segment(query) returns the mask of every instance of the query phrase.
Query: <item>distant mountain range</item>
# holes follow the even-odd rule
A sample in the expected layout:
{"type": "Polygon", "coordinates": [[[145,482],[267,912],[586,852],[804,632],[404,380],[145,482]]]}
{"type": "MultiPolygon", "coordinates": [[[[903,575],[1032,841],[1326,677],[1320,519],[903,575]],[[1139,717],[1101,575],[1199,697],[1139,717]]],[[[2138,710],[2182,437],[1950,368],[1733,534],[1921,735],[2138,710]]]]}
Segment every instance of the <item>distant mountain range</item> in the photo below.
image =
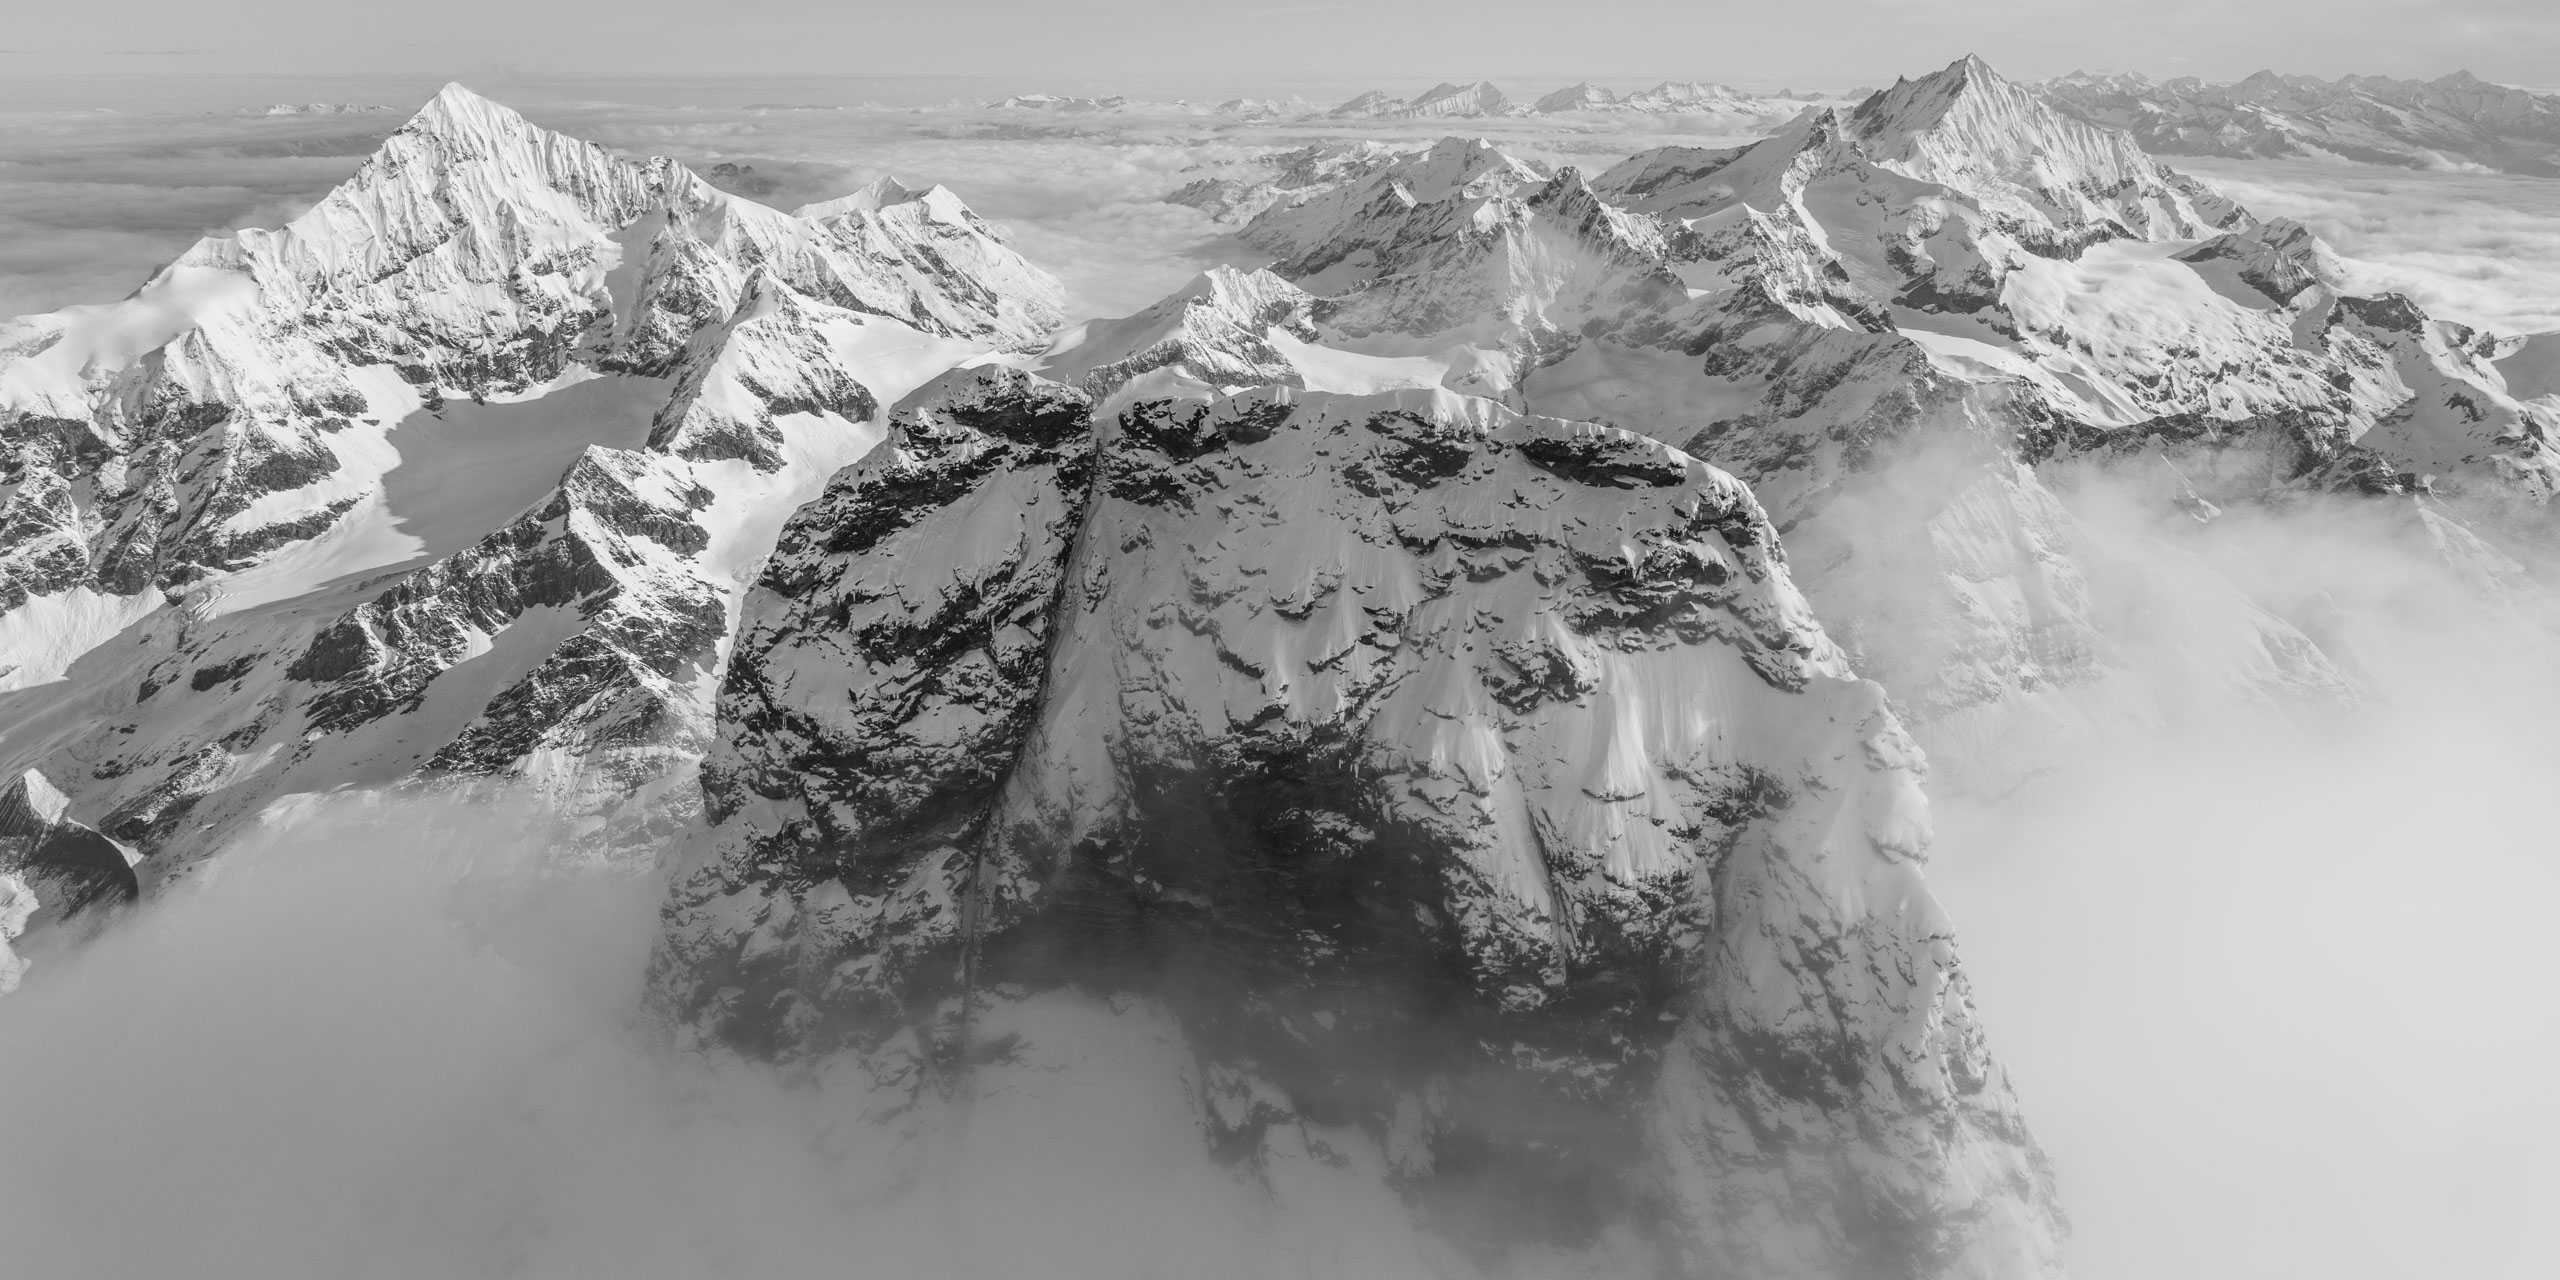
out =
{"type": "MultiPolygon", "coordinates": [[[[1816,103],[1851,101],[1866,95],[1867,89],[1840,95],[1800,94],[1790,89],[1761,95],[1706,81],[1668,81],[1624,95],[1583,82],[1527,102],[1515,101],[1489,81],[1466,83],[1443,83],[1407,98],[1372,89],[1326,110],[1302,98],[1227,100],[1205,110],[1243,118],[1291,118],[1449,120],[1601,113],[1717,116],[1775,124],[1816,103]]],[[[991,109],[1079,113],[1176,108],[1200,110],[1188,102],[1148,102],[1120,96],[1093,97],[1030,92],[985,103],[991,109]]]]}
{"type": "MultiPolygon", "coordinates": [[[[2072,117],[2126,131],[2154,154],[2276,158],[2329,158],[2425,169],[2465,168],[2560,177],[2560,96],[2497,84],[2460,71],[2431,81],[2348,75],[2334,80],[2262,72],[2232,83],[2211,83],[2191,77],[2156,80],[2137,74],[2076,74],[2022,85],[2072,117]]],[[[1325,110],[1302,99],[1237,99],[1199,110],[1243,119],[1454,120],[1514,117],[1640,115],[1712,117],[1722,126],[1772,128],[1810,106],[1861,101],[1868,89],[1832,95],[1783,90],[1763,95],[1703,81],[1672,81],[1621,94],[1584,81],[1523,102],[1489,82],[1441,83],[1407,98],[1372,89],[1325,110]]],[[[989,107],[1073,112],[1154,109],[1183,104],[1144,103],[1125,98],[1026,94],[988,103],[989,107]]]]}
{"type": "MultiPolygon", "coordinates": [[[[2352,507],[2447,583],[2534,592],[2503,547],[2550,544],[2560,453],[2552,338],[2477,332],[2356,284],[2327,244],[2161,163],[2138,142],[1968,58],[1852,102],[1798,102],[1749,146],[1656,145],[1590,173],[1456,135],[1417,148],[1337,139],[1268,156],[1243,179],[1183,188],[1269,265],[1216,268],[1130,316],[1069,317],[1061,284],[947,190],[886,180],[791,212],[760,205],[669,159],[620,156],[448,87],[314,207],[279,228],[205,238],[124,299],[0,324],[0,986],[120,903],[161,893],[327,792],[513,789],[543,797],[558,858],[668,867],[652,1006],[689,1043],[860,1072],[874,1101],[841,1122],[894,1154],[973,1103],[1143,1050],[1131,1119],[1212,1154],[1252,1194],[1361,1208],[1434,1244],[1423,1258],[1331,1254],[1335,1275],[1739,1275],[1764,1280],[2036,1280],[2061,1274],[2061,1193],[1990,1045],[1929,874],[1932,789],[2000,787],[2112,729],[2174,716],[2177,690],[2358,715],[2358,663],[2320,603],[2256,592],[2174,546],[2237,508],[2352,507]],[[2100,476],[2149,518],[2128,533],[2083,503],[2100,476]]],[[[1761,110],[1716,86],[1667,85],[1621,98],[1578,85],[1544,111],[1761,110]]],[[[1422,119],[1527,113],[1480,83],[1335,110],[1422,119]]],[[[2536,128],[2532,103],[2438,81],[2427,108],[2536,128]]],[[[1020,98],[1009,109],[1112,111],[1112,99],[1020,98]]]]}
{"type": "Polygon", "coordinates": [[[2161,154],[2248,157],[2324,157],[2419,168],[2475,167],[2542,176],[2560,176],[2560,96],[2487,82],[2464,71],[2427,81],[2351,75],[2332,80],[2263,71],[2236,82],[2216,84],[2190,77],[2156,81],[2137,74],[2096,75],[2079,72],[2034,86],[2058,107],[2085,120],[2127,130],[2147,149],[2161,154]]]}

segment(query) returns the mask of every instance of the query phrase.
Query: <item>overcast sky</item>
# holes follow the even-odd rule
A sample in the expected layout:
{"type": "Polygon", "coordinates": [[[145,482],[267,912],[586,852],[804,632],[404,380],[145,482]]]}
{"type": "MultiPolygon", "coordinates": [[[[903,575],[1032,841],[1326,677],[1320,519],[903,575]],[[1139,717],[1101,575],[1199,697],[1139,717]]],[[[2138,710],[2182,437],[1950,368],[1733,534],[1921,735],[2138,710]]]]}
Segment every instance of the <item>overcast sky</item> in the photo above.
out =
{"type": "Polygon", "coordinates": [[[1252,91],[1303,81],[1504,77],[1522,80],[1708,78],[1747,84],[1887,80],[1977,51],[2013,76],[2040,77],[2083,67],[2232,78],[2266,66],[2293,72],[2430,75],[2467,68],[2489,78],[2544,86],[2560,79],[2560,4],[2552,0],[1868,0],[1663,3],[1659,0],[1288,0],[1218,4],[1196,0],[724,0],[449,0],[389,9],[337,0],[239,0],[217,5],[138,0],[134,3],[24,5],[0,31],[0,77],[90,72],[422,72],[436,75],[754,72],[913,76],[984,75],[1022,83],[1112,83],[1252,91]]]}

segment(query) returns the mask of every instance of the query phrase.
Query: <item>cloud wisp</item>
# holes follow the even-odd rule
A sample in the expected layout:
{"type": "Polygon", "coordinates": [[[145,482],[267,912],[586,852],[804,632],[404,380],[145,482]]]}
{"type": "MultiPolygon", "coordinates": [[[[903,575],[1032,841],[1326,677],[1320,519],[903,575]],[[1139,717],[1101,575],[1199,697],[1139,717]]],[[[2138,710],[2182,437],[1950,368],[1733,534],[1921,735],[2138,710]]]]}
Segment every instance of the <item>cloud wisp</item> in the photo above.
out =
{"type": "Polygon", "coordinates": [[[2091,1280],[2300,1274],[2359,1280],[2418,1275],[2524,1280],[2560,1264],[2560,1236],[2540,1208],[2560,1197],[2560,1115],[2540,1077],[2560,1044],[2543,955],[2560,869],[2550,858],[2548,787],[2560,750],[2544,728],[2560,713],[2560,637],[2546,603],[2463,590],[2407,528],[2315,504],[2278,513],[2233,512],[2179,548],[2262,600],[2318,601],[2329,625],[2324,644],[2353,661],[2369,700],[2314,727],[2199,690],[2179,723],[2096,745],[2004,797],[1942,800],[1936,881],[1960,931],[2000,1051],[2062,1175],[2075,1221],[2075,1270],[2091,1280]]]}

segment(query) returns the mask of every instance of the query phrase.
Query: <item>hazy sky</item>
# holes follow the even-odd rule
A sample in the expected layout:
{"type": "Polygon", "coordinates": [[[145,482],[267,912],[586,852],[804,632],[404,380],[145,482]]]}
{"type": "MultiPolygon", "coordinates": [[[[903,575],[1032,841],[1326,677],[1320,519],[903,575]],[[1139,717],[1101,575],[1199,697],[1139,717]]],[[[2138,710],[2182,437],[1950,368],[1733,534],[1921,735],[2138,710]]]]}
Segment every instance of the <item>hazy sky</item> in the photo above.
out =
{"type": "Polygon", "coordinates": [[[2233,77],[2264,67],[2315,73],[2437,74],[2463,67],[2493,79],[2541,85],[2560,80],[2560,4],[2545,0],[1860,0],[1663,4],[1658,0],[1300,0],[1215,4],[1192,0],[726,0],[442,0],[389,19],[376,7],[335,0],[237,0],[220,6],[144,0],[128,4],[31,5],[0,31],[0,78],[53,73],[406,71],[438,73],[762,72],[908,76],[984,75],[1028,85],[1071,82],[1253,91],[1290,82],[1487,76],[1539,80],[1699,77],[1741,82],[1885,80],[1977,51],[2013,75],[2040,77],[2082,67],[2233,77]]]}

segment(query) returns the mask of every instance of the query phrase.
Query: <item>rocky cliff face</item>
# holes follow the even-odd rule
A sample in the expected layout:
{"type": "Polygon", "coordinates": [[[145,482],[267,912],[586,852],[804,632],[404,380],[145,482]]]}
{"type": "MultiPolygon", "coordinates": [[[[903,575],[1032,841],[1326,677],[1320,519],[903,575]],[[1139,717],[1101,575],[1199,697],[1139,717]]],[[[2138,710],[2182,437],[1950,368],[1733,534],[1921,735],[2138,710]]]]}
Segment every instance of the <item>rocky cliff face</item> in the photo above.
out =
{"type": "Polygon", "coordinates": [[[10,945],[41,921],[54,924],[77,917],[97,918],[96,908],[125,904],[138,896],[139,888],[133,868],[138,859],[134,850],[69,817],[67,799],[40,774],[29,770],[0,792],[0,865],[9,869],[0,873],[0,996],[16,988],[27,966],[10,945]]]}
{"type": "Polygon", "coordinates": [[[1133,403],[1097,420],[1086,396],[1009,370],[954,373],[901,407],[888,440],[795,517],[756,591],[720,697],[721,739],[704,771],[715,831],[677,880],[659,986],[674,1014],[709,1038],[789,1054],[854,1051],[883,1079],[929,1094],[971,1064],[1022,1050],[976,1032],[1047,990],[1117,990],[1171,1011],[1213,1085],[1188,1101],[1220,1157],[1248,1172],[1325,1142],[1375,1153],[1414,1212],[1488,1223],[1464,1243],[1497,1274],[1548,1248],[1674,1274],[2029,1274],[2052,1261],[2058,1223],[2047,1175],[1984,1048],[1920,870],[1929,839],[1919,756],[1874,685],[1857,679],[1794,589],[1768,522],[1741,484],[1652,439],[1434,391],[1358,396],[1282,390],[1133,403]]]}

